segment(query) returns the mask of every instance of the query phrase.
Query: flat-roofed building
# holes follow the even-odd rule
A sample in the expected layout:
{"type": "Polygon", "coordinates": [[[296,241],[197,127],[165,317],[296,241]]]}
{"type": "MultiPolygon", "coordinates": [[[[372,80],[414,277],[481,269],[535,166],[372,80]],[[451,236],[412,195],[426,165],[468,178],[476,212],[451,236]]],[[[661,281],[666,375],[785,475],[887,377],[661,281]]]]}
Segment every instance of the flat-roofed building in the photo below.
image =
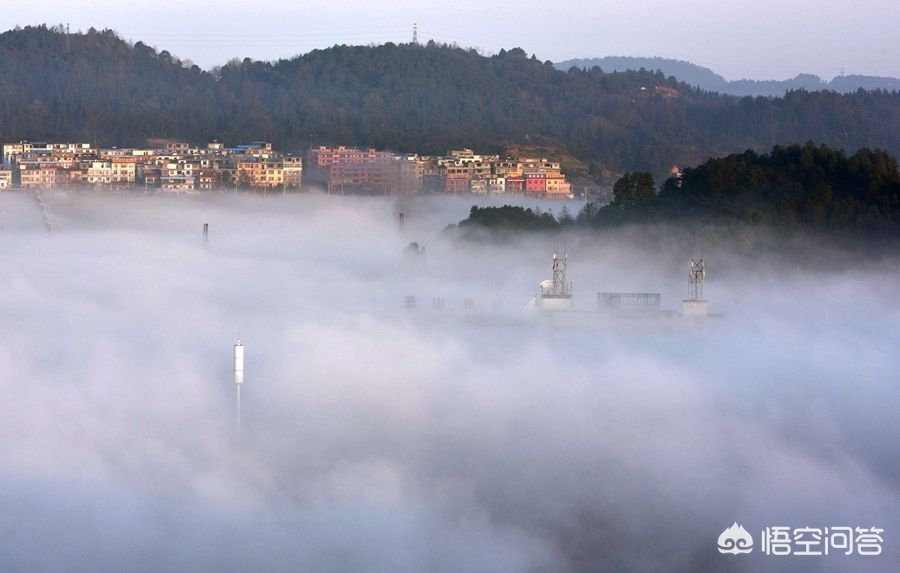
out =
{"type": "Polygon", "coordinates": [[[92,161],[88,164],[87,171],[87,183],[94,185],[108,185],[112,183],[113,171],[111,162],[105,161],[92,161]]]}
{"type": "Polygon", "coordinates": [[[198,184],[198,188],[205,191],[214,190],[220,186],[220,174],[217,170],[210,168],[200,170],[197,178],[198,184]]]}
{"type": "Polygon", "coordinates": [[[245,159],[239,159],[236,163],[236,175],[239,185],[248,187],[259,188],[280,188],[284,186],[284,173],[282,160],[271,160],[249,157],[245,159]]]}
{"type": "Polygon", "coordinates": [[[546,193],[546,184],[547,176],[543,171],[535,169],[524,169],[525,189],[525,193],[541,196],[546,193]]]}
{"type": "Polygon", "coordinates": [[[506,192],[506,177],[494,177],[489,179],[487,185],[487,192],[491,194],[502,194],[506,192]]]}
{"type": "Polygon", "coordinates": [[[565,176],[559,173],[548,173],[546,176],[546,196],[549,198],[572,198],[573,196],[570,183],[566,181],[565,176]]]}
{"type": "Polygon", "coordinates": [[[23,188],[44,188],[67,183],[68,181],[65,170],[53,163],[46,163],[35,161],[21,161],[16,165],[19,176],[19,186],[23,188]]]}
{"type": "Polygon", "coordinates": [[[6,190],[12,188],[13,184],[13,170],[11,166],[7,165],[0,165],[0,190],[6,190]]]}
{"type": "Polygon", "coordinates": [[[145,189],[156,188],[160,183],[162,172],[161,168],[153,164],[139,164],[137,170],[137,175],[138,181],[142,183],[145,189]]]}
{"type": "Polygon", "coordinates": [[[124,184],[127,185],[133,184],[136,180],[136,158],[126,156],[122,157],[113,157],[110,162],[112,172],[111,181],[113,184],[120,185],[124,184]]]}
{"type": "Polygon", "coordinates": [[[519,175],[515,176],[506,176],[506,193],[517,194],[521,194],[525,192],[525,179],[523,175],[519,175]]]}
{"type": "Polygon", "coordinates": [[[1,163],[8,165],[14,164],[19,156],[21,156],[29,152],[34,148],[34,144],[24,141],[19,141],[21,142],[3,144],[2,149],[2,158],[1,163]]]}
{"type": "Polygon", "coordinates": [[[161,166],[159,184],[160,189],[167,191],[191,191],[195,189],[196,185],[195,173],[193,164],[188,161],[180,160],[182,161],[170,161],[161,166]]]}
{"type": "Polygon", "coordinates": [[[345,147],[330,148],[322,146],[310,150],[308,154],[307,173],[311,182],[322,186],[330,193],[392,194],[400,191],[400,169],[394,161],[394,156],[391,152],[380,151],[370,148],[365,150],[345,147]]]}
{"type": "Polygon", "coordinates": [[[301,157],[285,155],[282,159],[284,182],[285,188],[295,189],[299,189],[302,183],[303,167],[303,162],[301,157]]]}
{"type": "Polygon", "coordinates": [[[423,190],[426,160],[414,154],[413,155],[395,156],[393,160],[397,175],[397,188],[392,190],[394,194],[404,194],[415,193],[423,190]]]}

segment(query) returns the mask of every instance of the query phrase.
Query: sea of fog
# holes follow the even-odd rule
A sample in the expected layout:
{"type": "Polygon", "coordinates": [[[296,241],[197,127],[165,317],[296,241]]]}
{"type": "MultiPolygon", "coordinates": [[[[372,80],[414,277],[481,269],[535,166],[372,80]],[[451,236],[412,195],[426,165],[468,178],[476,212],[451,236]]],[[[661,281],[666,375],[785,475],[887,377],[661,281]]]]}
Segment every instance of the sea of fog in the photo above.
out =
{"type": "Polygon", "coordinates": [[[54,231],[49,234],[32,194],[0,193],[0,540],[0,571],[303,571],[322,572],[861,571],[896,572],[900,558],[900,308],[897,258],[864,258],[803,240],[782,241],[747,229],[698,234],[658,228],[630,228],[603,234],[460,240],[442,230],[465,217],[474,199],[299,196],[266,198],[126,196],[72,193],[47,196],[54,231]],[[704,256],[711,320],[599,320],[561,326],[525,307],[549,273],[553,249],[567,252],[576,308],[589,317],[600,291],[660,292],[664,309],[677,311],[688,292],[689,259],[704,256]],[[772,528],[883,528],[882,555],[767,556],[760,545],[763,530],[772,528]],[[716,540],[733,522],[744,526],[756,544],[750,555],[721,554],[716,540]],[[231,348],[239,335],[246,351],[240,429],[236,428],[231,348]],[[402,252],[414,240],[426,249],[415,258],[402,252]],[[202,245],[202,224],[209,223],[209,244],[202,245]]]}

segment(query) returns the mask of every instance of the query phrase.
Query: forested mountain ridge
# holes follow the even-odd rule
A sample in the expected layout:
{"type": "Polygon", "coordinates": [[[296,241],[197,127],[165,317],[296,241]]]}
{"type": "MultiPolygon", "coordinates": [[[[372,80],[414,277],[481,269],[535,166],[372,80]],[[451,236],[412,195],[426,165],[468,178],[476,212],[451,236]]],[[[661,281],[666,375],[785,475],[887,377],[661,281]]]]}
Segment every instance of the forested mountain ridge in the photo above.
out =
{"type": "Polygon", "coordinates": [[[703,92],[656,72],[603,73],[600,69],[560,71],[517,48],[486,58],[475,51],[432,43],[360,47],[338,46],[271,63],[237,59],[209,72],[141,43],[129,44],[110,31],[67,34],[60,28],[37,26],[0,33],[0,140],[82,140],[104,145],[137,145],[152,137],[176,138],[199,144],[214,138],[234,143],[265,138],[283,150],[301,152],[315,143],[379,147],[402,152],[435,153],[462,147],[501,153],[510,146],[541,146],[564,151],[598,171],[646,170],[664,174],[674,165],[696,165],[708,158],[748,149],[765,150],[777,144],[816,140],[835,148],[879,147],[900,154],[900,93],[880,91],[847,93],[795,91],[782,98],[736,98],[703,92]]]}

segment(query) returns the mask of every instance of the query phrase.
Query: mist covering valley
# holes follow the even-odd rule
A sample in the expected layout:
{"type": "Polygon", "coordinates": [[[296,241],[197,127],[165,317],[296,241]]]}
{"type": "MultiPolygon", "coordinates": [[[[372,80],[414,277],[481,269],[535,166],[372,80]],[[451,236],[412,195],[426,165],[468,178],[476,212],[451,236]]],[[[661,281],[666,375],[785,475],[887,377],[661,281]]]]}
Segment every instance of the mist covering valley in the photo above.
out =
{"type": "Polygon", "coordinates": [[[865,258],[802,238],[787,240],[748,228],[695,233],[661,227],[631,227],[597,234],[540,234],[484,243],[457,239],[443,228],[464,218],[474,199],[428,198],[378,199],[309,195],[283,198],[117,197],[75,193],[50,199],[54,230],[48,234],[30,194],[0,194],[3,230],[0,234],[0,397],[6,409],[0,420],[0,514],[4,515],[0,567],[3,571],[450,571],[515,572],[652,571],[895,571],[900,551],[900,421],[897,416],[900,327],[897,257],[865,258]],[[553,249],[566,250],[577,310],[592,311],[599,291],[660,292],[665,309],[677,310],[688,293],[687,272],[691,257],[704,256],[708,271],[704,294],[719,320],[621,320],[562,328],[524,307],[550,272],[553,249]],[[876,527],[885,529],[882,556],[787,557],[719,554],[715,540],[733,521],[742,524],[757,540],[764,527],[876,527]],[[235,432],[232,344],[239,335],[247,351],[241,429],[235,432]],[[426,254],[411,258],[402,251],[415,240],[426,254]],[[202,224],[209,223],[210,243],[201,245],[202,224]]]}

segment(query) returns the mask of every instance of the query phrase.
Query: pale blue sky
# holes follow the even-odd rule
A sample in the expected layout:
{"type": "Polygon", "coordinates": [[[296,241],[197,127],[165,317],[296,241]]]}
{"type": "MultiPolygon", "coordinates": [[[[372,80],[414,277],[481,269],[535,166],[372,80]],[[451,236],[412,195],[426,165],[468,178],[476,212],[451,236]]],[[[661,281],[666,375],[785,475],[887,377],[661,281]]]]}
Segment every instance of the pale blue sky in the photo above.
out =
{"type": "Polygon", "coordinates": [[[430,39],[478,48],[488,55],[503,48],[520,47],[542,60],[558,61],[572,58],[614,55],[657,56],[682,59],[710,68],[728,78],[783,79],[802,73],[814,73],[828,80],[839,73],[900,77],[900,0],[858,0],[852,4],[809,0],[760,0],[748,2],[643,0],[609,2],[580,0],[497,2],[466,0],[436,3],[398,0],[288,2],[272,0],[245,2],[198,0],[187,2],[97,0],[75,3],[56,0],[7,0],[0,12],[0,26],[4,31],[17,25],[69,23],[73,30],[112,28],[131,41],[141,41],[208,69],[237,56],[268,60],[292,56],[339,43],[358,44],[411,41],[413,24],[417,23],[421,42],[430,39]]]}

